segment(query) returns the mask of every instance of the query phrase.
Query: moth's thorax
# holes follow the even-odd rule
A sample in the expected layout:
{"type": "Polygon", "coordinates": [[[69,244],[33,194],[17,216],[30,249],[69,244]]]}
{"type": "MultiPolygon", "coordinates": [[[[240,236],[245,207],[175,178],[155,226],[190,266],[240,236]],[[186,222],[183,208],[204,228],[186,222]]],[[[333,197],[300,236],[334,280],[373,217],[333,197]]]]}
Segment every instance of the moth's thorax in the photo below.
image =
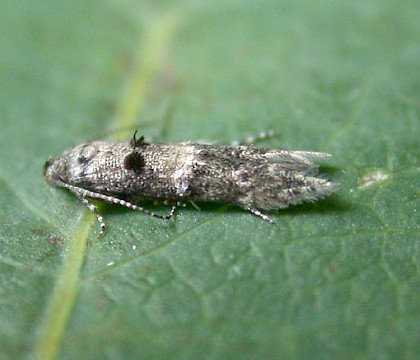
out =
{"type": "Polygon", "coordinates": [[[90,143],[82,144],[66,151],[46,168],[46,179],[58,186],[63,183],[106,193],[119,193],[136,194],[155,197],[156,192],[161,191],[162,197],[173,196],[184,197],[187,193],[190,185],[189,180],[193,175],[193,166],[197,161],[197,154],[200,150],[192,143],[183,143],[175,145],[153,144],[148,144],[133,151],[133,147],[127,142],[96,141],[90,143]]]}

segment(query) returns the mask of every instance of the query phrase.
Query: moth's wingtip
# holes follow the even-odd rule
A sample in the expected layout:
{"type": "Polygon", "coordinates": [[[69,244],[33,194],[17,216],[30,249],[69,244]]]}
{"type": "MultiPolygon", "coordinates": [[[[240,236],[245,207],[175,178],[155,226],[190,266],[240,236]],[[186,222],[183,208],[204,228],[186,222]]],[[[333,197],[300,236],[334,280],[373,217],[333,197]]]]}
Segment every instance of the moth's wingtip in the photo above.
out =
{"type": "Polygon", "coordinates": [[[319,152],[301,151],[294,151],[293,154],[296,159],[302,162],[313,165],[312,164],[312,160],[314,159],[327,158],[332,156],[332,154],[328,153],[319,152]]]}
{"type": "Polygon", "coordinates": [[[341,186],[341,183],[331,179],[328,179],[327,181],[329,192],[329,193],[333,193],[337,191],[338,191],[341,186]]]}
{"type": "Polygon", "coordinates": [[[332,156],[333,155],[329,153],[317,152],[306,152],[306,156],[316,158],[327,158],[332,156]]]}

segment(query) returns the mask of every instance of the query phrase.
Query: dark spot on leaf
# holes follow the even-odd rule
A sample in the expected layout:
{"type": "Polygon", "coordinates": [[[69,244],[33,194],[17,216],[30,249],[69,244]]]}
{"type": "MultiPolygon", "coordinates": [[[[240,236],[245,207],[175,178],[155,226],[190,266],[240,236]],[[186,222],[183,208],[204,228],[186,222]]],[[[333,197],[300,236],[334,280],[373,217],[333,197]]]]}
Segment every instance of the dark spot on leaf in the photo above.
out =
{"type": "Polygon", "coordinates": [[[50,246],[52,246],[56,247],[62,245],[64,243],[64,239],[61,238],[56,236],[52,236],[48,238],[47,241],[50,246]]]}
{"type": "Polygon", "coordinates": [[[46,231],[40,228],[32,228],[30,229],[33,234],[36,235],[45,235],[46,233],[46,231]]]}

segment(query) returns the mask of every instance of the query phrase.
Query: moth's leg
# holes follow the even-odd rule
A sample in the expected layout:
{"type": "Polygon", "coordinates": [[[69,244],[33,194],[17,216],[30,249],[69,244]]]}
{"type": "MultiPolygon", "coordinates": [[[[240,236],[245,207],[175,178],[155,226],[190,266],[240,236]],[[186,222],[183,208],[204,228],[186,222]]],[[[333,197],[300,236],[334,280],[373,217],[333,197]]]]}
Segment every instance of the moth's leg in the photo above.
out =
{"type": "Polygon", "coordinates": [[[77,193],[74,194],[82,201],[82,202],[95,216],[100,224],[101,229],[99,235],[98,233],[98,238],[102,238],[105,232],[106,228],[103,218],[97,211],[97,207],[82,195],[77,193]]]}
{"type": "Polygon", "coordinates": [[[268,131],[264,132],[261,132],[258,134],[254,136],[251,136],[246,139],[242,141],[235,141],[230,144],[234,146],[243,145],[251,145],[256,142],[259,141],[278,136],[279,134],[273,131],[268,131]]]}
{"type": "MultiPolygon", "coordinates": [[[[186,205],[186,203],[184,202],[170,199],[166,199],[163,203],[163,204],[168,205],[179,207],[185,207],[186,205]]],[[[194,201],[190,200],[187,201],[196,209],[196,210],[201,211],[201,209],[194,201]]]]}
{"type": "Polygon", "coordinates": [[[163,219],[170,219],[174,214],[178,206],[178,204],[173,204],[175,205],[171,205],[171,207],[170,211],[168,215],[164,215],[164,216],[161,215],[157,216],[163,219]]]}
{"type": "Polygon", "coordinates": [[[267,215],[263,213],[259,210],[255,208],[248,208],[247,210],[251,212],[253,214],[259,217],[265,221],[271,224],[274,224],[274,220],[273,220],[267,215]]]}
{"type": "Polygon", "coordinates": [[[186,205],[182,202],[177,200],[169,199],[165,199],[163,202],[164,205],[177,206],[177,207],[184,206],[186,205]]]}
{"type": "MultiPolygon", "coordinates": [[[[175,211],[177,208],[177,204],[171,205],[170,212],[166,215],[161,215],[147,209],[143,207],[121,199],[109,196],[98,194],[101,197],[96,197],[107,202],[112,203],[119,205],[124,206],[132,210],[139,211],[158,219],[169,220],[173,216],[175,211]]],[[[81,199],[96,216],[98,220],[101,224],[101,231],[98,237],[102,237],[104,233],[105,229],[105,225],[101,216],[97,213],[96,208],[93,204],[89,203],[86,199],[81,199]]]]}
{"type": "Polygon", "coordinates": [[[169,214],[165,215],[161,215],[147,209],[143,207],[122,199],[106,195],[88,192],[87,196],[96,198],[107,202],[112,203],[123,206],[135,211],[139,211],[156,218],[162,219],[166,220],[171,218],[173,216],[177,206],[176,204],[172,205],[169,214]]]}
{"type": "Polygon", "coordinates": [[[190,202],[195,209],[199,211],[201,211],[201,209],[194,201],[190,200],[190,202]]]}
{"type": "Polygon", "coordinates": [[[124,200],[115,197],[94,192],[76,187],[72,185],[62,183],[62,186],[68,189],[73,193],[94,213],[98,220],[101,224],[101,231],[100,236],[102,236],[105,229],[105,225],[103,219],[97,211],[96,206],[89,202],[85,197],[102,200],[109,203],[112,203],[126,207],[133,210],[142,212],[153,217],[161,219],[169,219],[173,216],[175,211],[177,207],[177,203],[173,204],[170,211],[168,215],[163,215],[157,214],[145,208],[124,200]]]}
{"type": "Polygon", "coordinates": [[[145,208],[131,203],[125,202],[125,204],[123,203],[119,203],[119,204],[127,207],[133,210],[142,212],[153,217],[166,220],[171,219],[174,214],[175,210],[177,209],[177,205],[171,205],[171,208],[169,214],[165,215],[161,215],[149,210],[145,208]]]}

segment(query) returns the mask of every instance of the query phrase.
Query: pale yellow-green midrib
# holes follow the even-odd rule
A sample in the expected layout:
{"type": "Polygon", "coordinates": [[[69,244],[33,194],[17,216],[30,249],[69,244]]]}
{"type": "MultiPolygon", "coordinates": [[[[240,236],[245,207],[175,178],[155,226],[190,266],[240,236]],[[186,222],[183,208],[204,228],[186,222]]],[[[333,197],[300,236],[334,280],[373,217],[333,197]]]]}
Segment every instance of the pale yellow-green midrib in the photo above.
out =
{"type": "MultiPolygon", "coordinates": [[[[60,350],[65,330],[77,299],[81,282],[80,275],[85,255],[86,244],[92,225],[96,225],[96,218],[86,209],[79,222],[75,232],[69,243],[62,266],[58,274],[56,285],[48,302],[43,321],[39,330],[39,336],[34,355],[34,359],[45,360],[56,359],[60,350]]],[[[134,125],[137,118],[146,99],[150,83],[158,71],[161,61],[173,35],[175,22],[173,16],[164,16],[159,18],[145,30],[144,41],[141,51],[142,57],[138,56],[141,61],[137,66],[128,84],[117,113],[115,124],[115,128],[128,128],[134,125]]]]}

